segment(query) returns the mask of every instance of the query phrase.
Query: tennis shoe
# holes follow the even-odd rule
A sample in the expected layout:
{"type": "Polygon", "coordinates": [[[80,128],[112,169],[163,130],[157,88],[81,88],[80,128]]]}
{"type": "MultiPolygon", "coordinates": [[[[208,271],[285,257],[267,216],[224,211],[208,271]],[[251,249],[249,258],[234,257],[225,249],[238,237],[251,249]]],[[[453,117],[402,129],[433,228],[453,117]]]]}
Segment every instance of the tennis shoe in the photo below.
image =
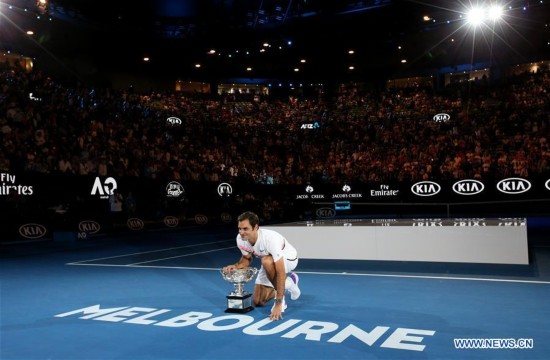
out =
{"type": "Polygon", "coordinates": [[[301,292],[298,286],[299,278],[297,274],[293,272],[289,275],[289,277],[292,281],[291,280],[292,284],[290,285],[288,289],[291,296],[291,300],[296,300],[300,297],[301,293],[301,292]]]}

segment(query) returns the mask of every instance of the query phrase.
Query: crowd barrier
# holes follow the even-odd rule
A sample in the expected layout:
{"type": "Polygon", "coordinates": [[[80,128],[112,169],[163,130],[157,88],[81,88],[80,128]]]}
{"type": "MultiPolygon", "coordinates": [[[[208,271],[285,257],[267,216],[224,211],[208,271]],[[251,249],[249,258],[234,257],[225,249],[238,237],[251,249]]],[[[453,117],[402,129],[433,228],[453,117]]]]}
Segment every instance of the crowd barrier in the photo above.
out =
{"type": "Polygon", "coordinates": [[[233,223],[242,211],[249,210],[257,212],[265,224],[314,219],[355,217],[386,218],[441,217],[519,217],[548,215],[550,207],[550,175],[525,179],[514,177],[494,180],[428,181],[407,183],[313,184],[296,185],[252,184],[239,178],[216,182],[172,180],[159,177],[154,179],[138,177],[32,173],[0,173],[0,215],[2,226],[0,241],[29,241],[54,238],[58,234],[68,234],[77,239],[117,231],[137,232],[146,230],[233,223]],[[111,211],[110,199],[117,192],[123,197],[122,212],[111,211]]]}

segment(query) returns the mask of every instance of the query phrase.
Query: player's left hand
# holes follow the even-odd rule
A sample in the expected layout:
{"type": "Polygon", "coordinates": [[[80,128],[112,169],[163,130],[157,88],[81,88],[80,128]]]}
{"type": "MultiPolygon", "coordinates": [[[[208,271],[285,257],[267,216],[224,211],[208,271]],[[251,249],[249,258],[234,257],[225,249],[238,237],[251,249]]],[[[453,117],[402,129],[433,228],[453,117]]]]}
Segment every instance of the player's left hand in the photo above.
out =
{"type": "Polygon", "coordinates": [[[282,304],[278,304],[274,306],[270,315],[269,316],[270,319],[275,321],[280,320],[282,320],[283,316],[282,315],[282,304]]]}

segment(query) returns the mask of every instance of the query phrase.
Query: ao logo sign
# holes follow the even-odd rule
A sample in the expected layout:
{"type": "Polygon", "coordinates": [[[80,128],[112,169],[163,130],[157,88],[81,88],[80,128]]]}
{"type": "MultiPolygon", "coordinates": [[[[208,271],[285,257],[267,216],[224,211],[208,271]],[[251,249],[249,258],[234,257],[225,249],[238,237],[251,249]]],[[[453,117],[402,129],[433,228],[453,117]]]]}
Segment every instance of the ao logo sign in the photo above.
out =
{"type": "Polygon", "coordinates": [[[316,129],[320,127],[319,123],[317,122],[313,122],[315,123],[306,123],[301,125],[301,129],[316,129]]]}
{"type": "Polygon", "coordinates": [[[473,195],[481,193],[484,189],[484,185],[482,182],[475,180],[462,180],[453,184],[452,188],[454,192],[460,195],[473,195]]]}
{"type": "Polygon", "coordinates": [[[497,189],[501,192],[508,194],[518,194],[526,192],[531,188],[531,183],[525,179],[519,178],[509,178],[502,180],[497,183],[497,189]]]}
{"type": "Polygon", "coordinates": [[[411,187],[411,191],[416,195],[421,196],[433,196],[440,192],[442,187],[438,184],[434,182],[428,181],[423,181],[415,184],[411,187]]]}
{"type": "Polygon", "coordinates": [[[319,218],[331,218],[335,217],[336,213],[336,210],[331,208],[320,208],[316,210],[316,216],[319,218]]]}
{"type": "Polygon", "coordinates": [[[103,184],[101,184],[101,181],[99,177],[96,177],[91,193],[91,195],[95,195],[99,194],[101,199],[105,199],[109,197],[109,195],[113,195],[115,189],[116,191],[117,188],[117,183],[115,179],[111,177],[109,177],[105,180],[103,184]]]}

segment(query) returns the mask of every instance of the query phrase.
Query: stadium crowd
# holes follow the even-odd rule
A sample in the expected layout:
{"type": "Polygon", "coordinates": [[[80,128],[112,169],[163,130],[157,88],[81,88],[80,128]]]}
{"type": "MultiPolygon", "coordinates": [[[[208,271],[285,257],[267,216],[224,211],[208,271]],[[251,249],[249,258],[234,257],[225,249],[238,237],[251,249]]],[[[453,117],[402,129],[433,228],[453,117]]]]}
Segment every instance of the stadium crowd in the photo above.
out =
{"type": "Polygon", "coordinates": [[[237,95],[214,95],[155,92],[140,94],[83,86],[67,87],[38,72],[29,72],[3,63],[0,72],[0,171],[14,173],[25,172],[91,174],[102,176],[131,176],[170,180],[219,182],[237,179],[246,183],[299,185],[311,182],[337,183],[500,178],[512,176],[523,177],[550,172],[550,151],[548,145],[550,122],[550,72],[542,71],[515,76],[495,86],[483,80],[464,83],[436,91],[430,88],[389,89],[379,92],[364,93],[352,88],[332,98],[303,98],[247,100],[237,95]],[[451,120],[435,121],[434,114],[448,113],[451,120]],[[179,118],[182,123],[166,121],[171,117],[179,118]],[[311,129],[303,124],[317,124],[311,129]]]}

